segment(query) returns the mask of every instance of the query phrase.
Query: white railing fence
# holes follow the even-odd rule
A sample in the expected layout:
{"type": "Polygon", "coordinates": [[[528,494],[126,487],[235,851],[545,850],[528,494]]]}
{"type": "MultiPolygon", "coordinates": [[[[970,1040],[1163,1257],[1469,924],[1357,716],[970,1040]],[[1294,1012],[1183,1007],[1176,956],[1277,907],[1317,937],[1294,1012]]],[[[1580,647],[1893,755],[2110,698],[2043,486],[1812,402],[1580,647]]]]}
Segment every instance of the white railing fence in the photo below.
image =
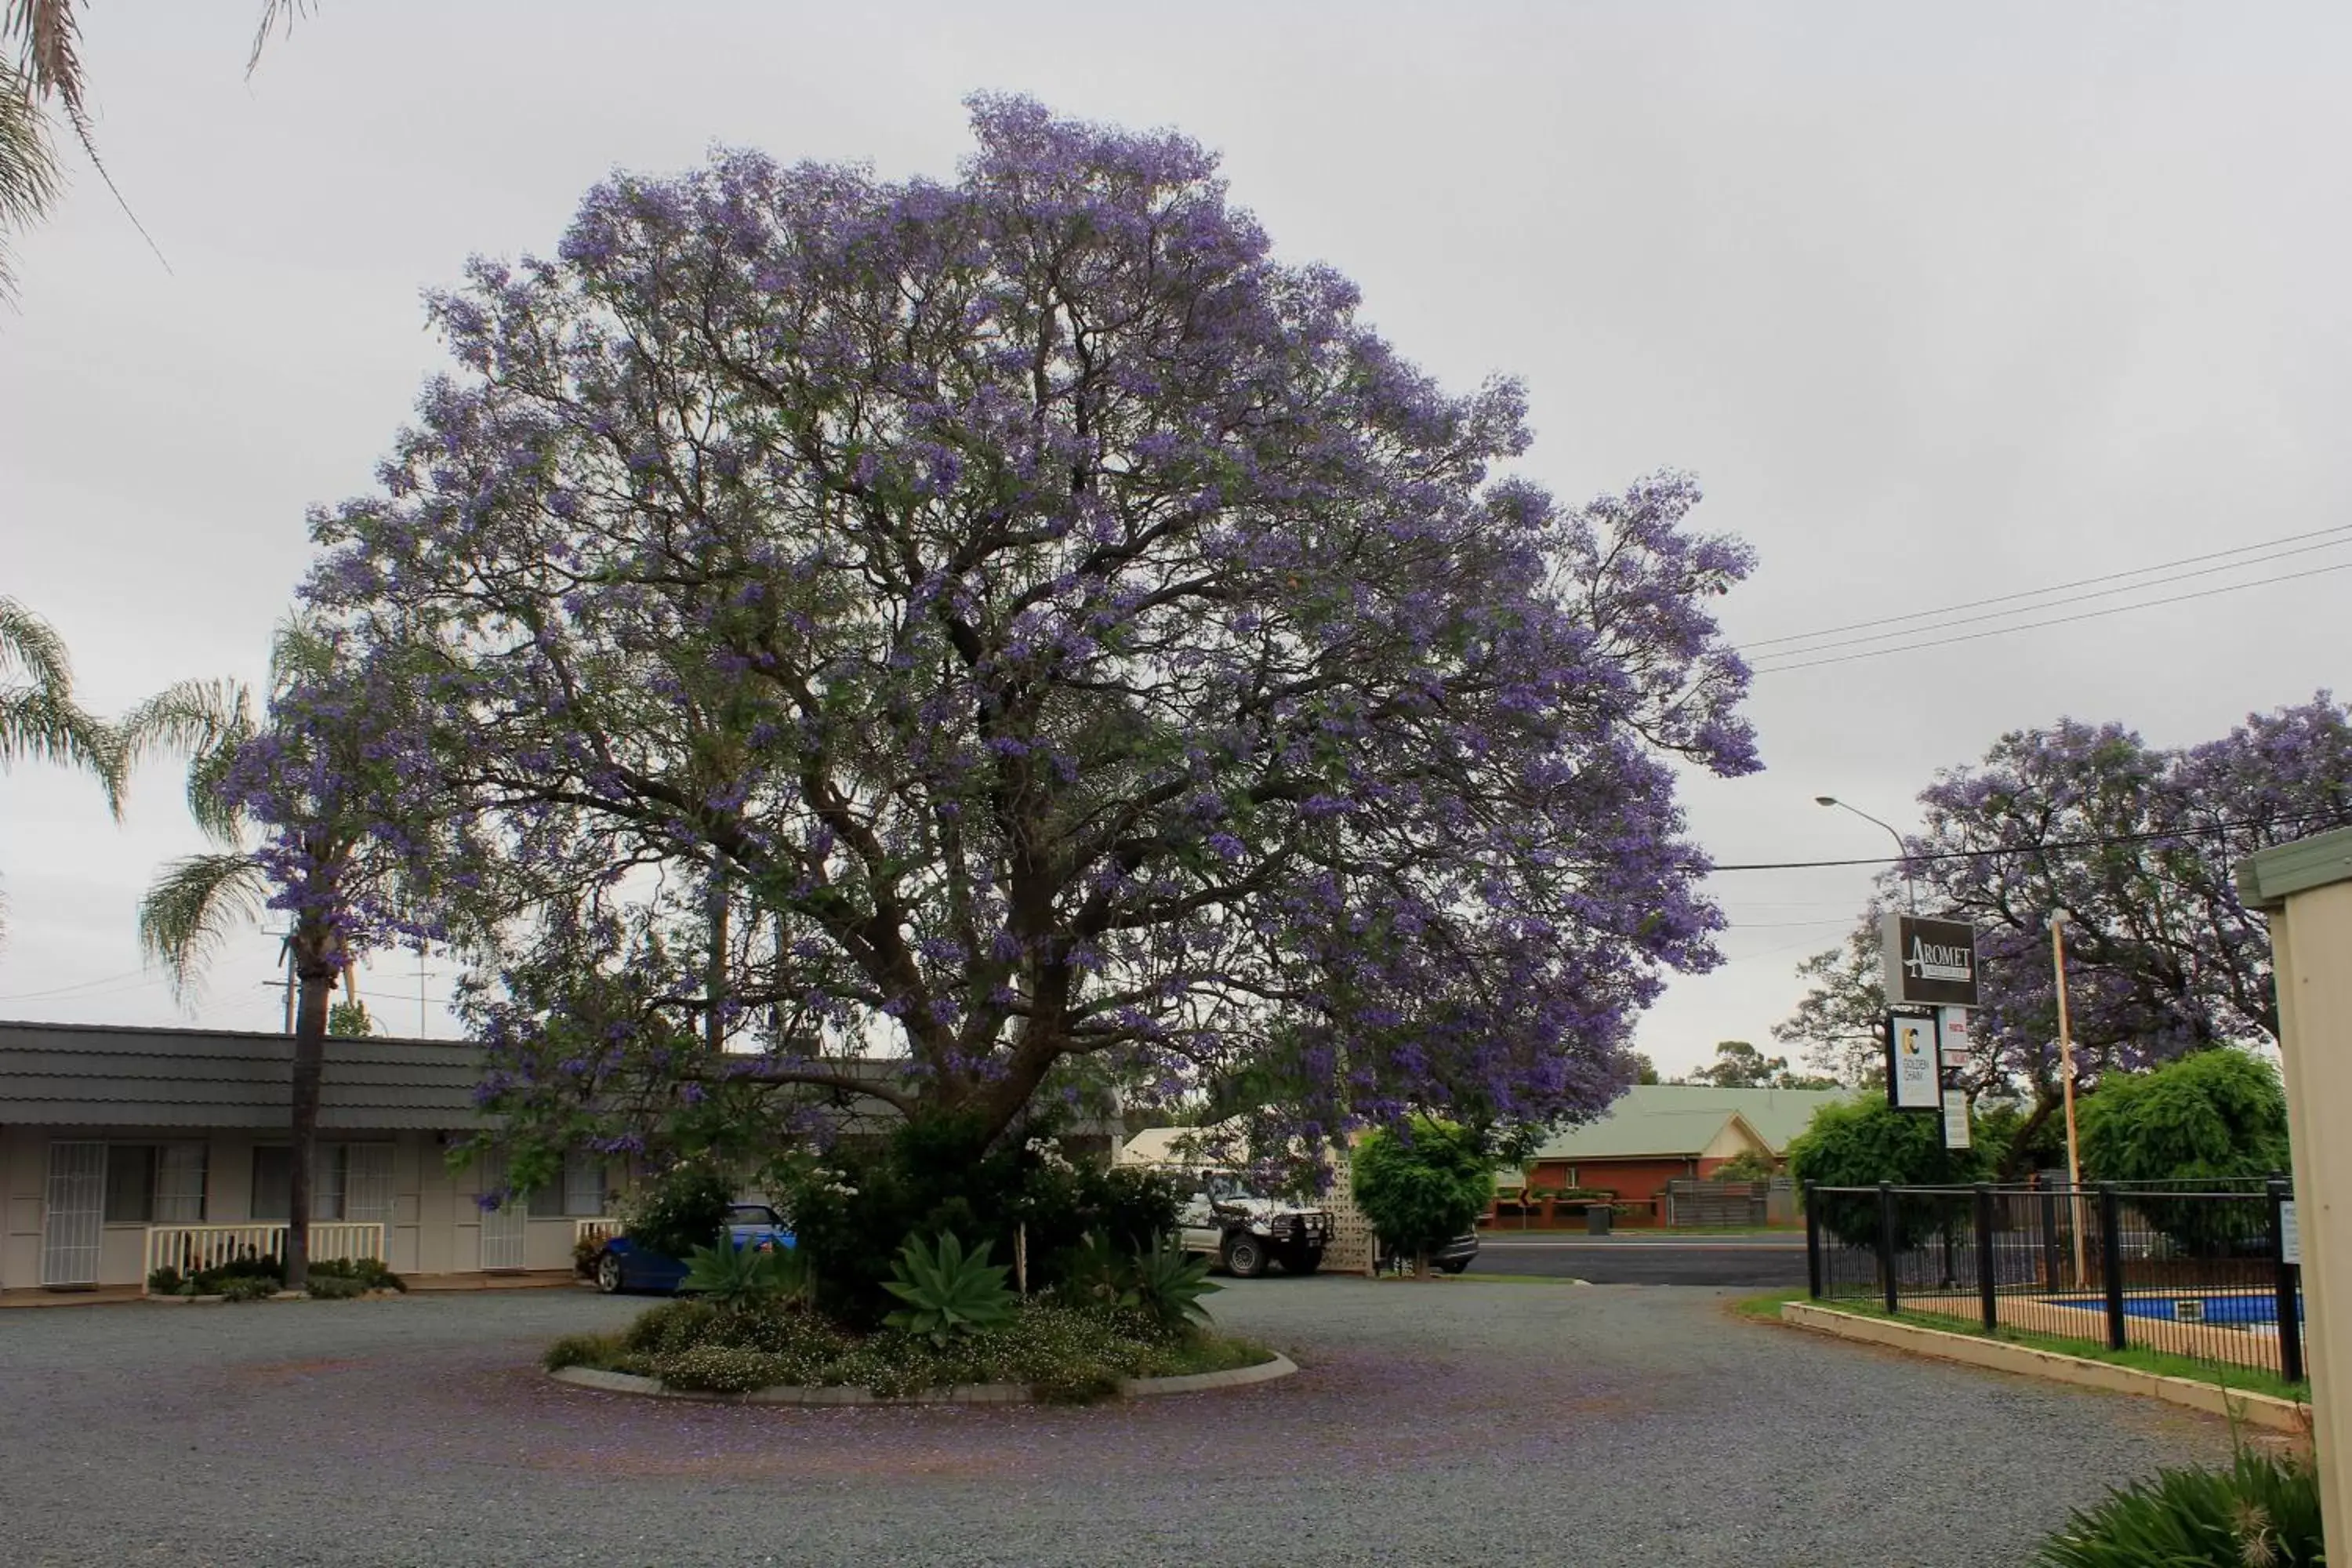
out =
{"type": "MultiPolygon", "coordinates": [[[[149,1226],[146,1232],[142,1282],[158,1268],[169,1267],[186,1276],[246,1258],[282,1255],[289,1227],[286,1224],[263,1222],[240,1225],[183,1225],[149,1226]]],[[[315,1222],[309,1226],[309,1250],[311,1259],[384,1260],[385,1227],[381,1222],[315,1222]]]]}
{"type": "Polygon", "coordinates": [[[621,1234],[625,1222],[616,1217],[601,1216],[576,1219],[574,1223],[574,1247],[586,1244],[600,1245],[621,1234]]]}

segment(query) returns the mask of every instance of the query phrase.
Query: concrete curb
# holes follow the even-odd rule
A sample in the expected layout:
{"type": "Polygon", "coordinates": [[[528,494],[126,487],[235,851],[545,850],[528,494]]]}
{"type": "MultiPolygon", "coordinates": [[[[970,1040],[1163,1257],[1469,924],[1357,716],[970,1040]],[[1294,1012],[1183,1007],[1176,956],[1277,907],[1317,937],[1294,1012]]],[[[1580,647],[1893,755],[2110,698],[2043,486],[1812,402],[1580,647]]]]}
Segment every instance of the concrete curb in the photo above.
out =
{"type": "Polygon", "coordinates": [[[2210,1414],[2231,1416],[2270,1430],[2303,1433],[2311,1430],[2312,1408],[2305,1404],[2035,1348],[1880,1319],[1866,1318],[1793,1300],[1781,1306],[1780,1319],[1790,1325],[1846,1339],[1993,1370],[2013,1373],[2113,1392],[2151,1397],[2210,1414]]]}
{"type": "MultiPolygon", "coordinates": [[[[549,1374],[557,1381],[604,1392],[711,1403],[812,1406],[1034,1404],[1035,1397],[1028,1384],[1007,1384],[958,1385],[901,1396],[882,1396],[858,1386],[773,1386],[739,1394],[670,1389],[657,1379],[577,1366],[557,1369],[549,1374]]],[[[1122,1380],[1118,1392],[1125,1398],[1142,1398],[1195,1393],[1255,1384],[1288,1376],[1299,1371],[1294,1362],[1276,1352],[1271,1360],[1244,1367],[1201,1373],[1122,1380]]]]}

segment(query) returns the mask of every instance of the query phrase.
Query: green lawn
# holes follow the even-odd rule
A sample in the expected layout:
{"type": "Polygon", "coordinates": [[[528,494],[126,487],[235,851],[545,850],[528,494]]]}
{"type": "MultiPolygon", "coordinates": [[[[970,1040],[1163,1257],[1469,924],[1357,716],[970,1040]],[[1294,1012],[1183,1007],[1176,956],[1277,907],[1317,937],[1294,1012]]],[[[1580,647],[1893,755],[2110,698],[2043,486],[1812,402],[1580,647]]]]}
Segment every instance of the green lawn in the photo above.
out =
{"type": "MultiPolygon", "coordinates": [[[[1850,1300],[1812,1303],[1854,1316],[1905,1323],[2115,1364],[2158,1374],[2222,1385],[2228,1389],[2307,1403],[2311,1397],[2309,1382],[2293,1383],[2263,1369],[2218,1364],[2137,1346],[2116,1352],[2101,1342],[2033,1332],[2003,1326],[1990,1336],[1975,1322],[1937,1314],[1899,1314],[1892,1319],[1881,1309],[1850,1300]]],[[[1749,1296],[1730,1304],[1734,1313],[1756,1321],[1780,1322],[1780,1307],[1790,1300],[1809,1300],[1809,1292],[1802,1288],[1749,1296]]]]}

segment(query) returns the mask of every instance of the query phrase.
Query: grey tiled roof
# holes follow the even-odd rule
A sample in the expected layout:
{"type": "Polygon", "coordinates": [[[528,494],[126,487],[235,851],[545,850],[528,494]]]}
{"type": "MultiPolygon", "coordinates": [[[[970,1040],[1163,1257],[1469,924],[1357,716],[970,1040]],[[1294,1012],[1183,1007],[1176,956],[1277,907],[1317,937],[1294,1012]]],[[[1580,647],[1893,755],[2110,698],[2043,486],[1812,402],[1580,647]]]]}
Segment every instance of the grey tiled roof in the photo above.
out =
{"type": "MultiPolygon", "coordinates": [[[[0,1122],[37,1125],[274,1129],[286,1126],[289,1117],[292,1040],[282,1034],[36,1023],[0,1022],[0,1122]]],[[[461,1131],[483,1124],[472,1095],[484,1068],[478,1047],[459,1042],[335,1037],[328,1041],[321,1092],[320,1125],[325,1129],[461,1131]]]]}

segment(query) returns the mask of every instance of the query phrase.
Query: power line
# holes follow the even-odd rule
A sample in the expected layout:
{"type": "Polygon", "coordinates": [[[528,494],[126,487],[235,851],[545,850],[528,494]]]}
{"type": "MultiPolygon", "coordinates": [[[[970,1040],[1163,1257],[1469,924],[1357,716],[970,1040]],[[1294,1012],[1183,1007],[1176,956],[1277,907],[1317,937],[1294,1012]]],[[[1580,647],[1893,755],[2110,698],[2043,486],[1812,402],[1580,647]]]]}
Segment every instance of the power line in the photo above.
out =
{"type": "MultiPolygon", "coordinates": [[[[2125,594],[2136,594],[2147,588],[2161,586],[2318,552],[2338,549],[2352,544],[2352,538],[2344,538],[2231,562],[2219,566],[2210,566],[2172,575],[2102,590],[2080,595],[2068,603],[2077,603],[2125,594]]],[[[1807,647],[1787,649],[1779,654],[1764,657],[1796,658],[1808,657],[1832,649],[1887,641],[1954,627],[2005,619],[2014,616],[2059,607],[2053,604],[2002,610],[1895,631],[1880,632],[1860,637],[1817,644],[1807,647]]],[[[2034,595],[2015,595],[2019,597],[2034,596],[2053,590],[2041,590],[2034,595]]],[[[1999,628],[2002,630],[2025,629],[2018,626],[1999,628]]],[[[1825,632],[1807,635],[1811,637],[1828,636],[1825,632]]],[[[2134,605],[2116,608],[2135,608],[2143,606],[2134,605]]],[[[1803,640],[1799,638],[1779,640],[1803,640]]]]}
{"type": "Polygon", "coordinates": [[[148,974],[145,970],[135,970],[119,974],[74,983],[45,990],[0,996],[0,1002],[14,1002],[54,999],[146,976],[144,984],[162,984],[164,977],[148,974]]]}
{"type": "Polygon", "coordinates": [[[2298,581],[2352,568],[2352,561],[2348,563],[2134,604],[1983,631],[1818,659],[1774,666],[1752,671],[1759,675],[1790,672],[1971,641],[2014,632],[2048,627],[2149,608],[2208,598],[2252,587],[2291,581],[2298,581]]]}
{"type": "Polygon", "coordinates": [[[2279,817],[2260,818],[2132,833],[1977,849],[1941,851],[1915,855],[1774,863],[1716,864],[1706,868],[1706,873],[1847,868],[1853,867],[1927,863],[1936,861],[2040,854],[2059,850],[2199,837],[2252,827],[2278,827],[2305,822],[2340,818],[2345,814],[2334,810],[2279,817]]]}
{"type": "MultiPolygon", "coordinates": [[[[1820,629],[1816,631],[1754,640],[1742,645],[1743,651],[1871,627],[1933,618],[1960,611],[2041,596],[2074,588],[2123,579],[2235,555],[2244,555],[2286,544],[2352,531],[2350,523],[2215,552],[2163,562],[2126,571],[2105,574],[2065,583],[1958,604],[1938,609],[1883,617],[1820,629]]],[[[2232,564],[2248,564],[2252,563],[2240,562],[2232,564]]]]}

